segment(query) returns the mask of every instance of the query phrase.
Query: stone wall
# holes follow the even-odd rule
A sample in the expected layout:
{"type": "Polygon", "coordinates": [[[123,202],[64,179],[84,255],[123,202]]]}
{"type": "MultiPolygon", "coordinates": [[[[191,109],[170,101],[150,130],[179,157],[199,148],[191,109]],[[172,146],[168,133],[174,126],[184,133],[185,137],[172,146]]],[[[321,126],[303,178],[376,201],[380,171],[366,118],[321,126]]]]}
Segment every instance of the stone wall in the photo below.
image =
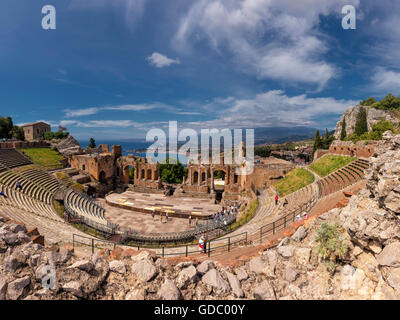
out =
{"type": "Polygon", "coordinates": [[[0,142],[0,149],[23,148],[32,148],[47,147],[51,145],[45,141],[10,141],[8,142],[0,142]]]}

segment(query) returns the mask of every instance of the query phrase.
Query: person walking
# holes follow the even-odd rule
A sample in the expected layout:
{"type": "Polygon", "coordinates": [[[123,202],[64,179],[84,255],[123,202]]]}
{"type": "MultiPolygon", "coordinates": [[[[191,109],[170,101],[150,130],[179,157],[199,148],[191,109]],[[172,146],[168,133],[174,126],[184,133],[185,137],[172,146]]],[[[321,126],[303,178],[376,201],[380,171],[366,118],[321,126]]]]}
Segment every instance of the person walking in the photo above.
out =
{"type": "Polygon", "coordinates": [[[201,236],[199,240],[199,252],[202,253],[204,249],[205,240],[203,236],[201,236]]]}
{"type": "Polygon", "coordinates": [[[277,194],[275,197],[275,205],[278,205],[278,201],[279,199],[277,194]]]}
{"type": "Polygon", "coordinates": [[[168,212],[166,212],[166,222],[168,222],[168,212]]]}
{"type": "Polygon", "coordinates": [[[203,236],[204,242],[203,247],[203,251],[205,255],[207,252],[207,237],[203,236]]]}
{"type": "Polygon", "coordinates": [[[153,210],[151,215],[152,215],[153,220],[154,220],[155,214],[154,210],[153,210]]]}
{"type": "Polygon", "coordinates": [[[64,214],[64,223],[68,222],[67,221],[67,213],[65,210],[63,216],[64,214]]]}
{"type": "Polygon", "coordinates": [[[199,226],[198,225],[198,218],[196,217],[195,223],[195,227],[199,226]]]}
{"type": "Polygon", "coordinates": [[[189,226],[191,226],[192,217],[190,214],[188,221],[189,219],[189,226]]]}

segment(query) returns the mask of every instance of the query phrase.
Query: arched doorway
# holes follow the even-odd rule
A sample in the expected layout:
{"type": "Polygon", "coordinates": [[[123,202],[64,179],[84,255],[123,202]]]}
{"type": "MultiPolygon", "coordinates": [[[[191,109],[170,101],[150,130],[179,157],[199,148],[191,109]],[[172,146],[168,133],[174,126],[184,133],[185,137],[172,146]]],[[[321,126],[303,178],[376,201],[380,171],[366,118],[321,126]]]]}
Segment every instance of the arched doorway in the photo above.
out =
{"type": "Polygon", "coordinates": [[[214,187],[214,190],[216,194],[216,199],[219,203],[222,199],[222,196],[225,188],[226,174],[227,173],[223,170],[215,170],[213,176],[214,178],[212,182],[214,187]]]}
{"type": "Polygon", "coordinates": [[[106,183],[106,175],[104,171],[101,171],[99,175],[99,182],[103,184],[106,183]]]}
{"type": "Polygon", "coordinates": [[[196,170],[193,174],[193,184],[197,184],[199,179],[199,175],[197,171],[196,170]]]}

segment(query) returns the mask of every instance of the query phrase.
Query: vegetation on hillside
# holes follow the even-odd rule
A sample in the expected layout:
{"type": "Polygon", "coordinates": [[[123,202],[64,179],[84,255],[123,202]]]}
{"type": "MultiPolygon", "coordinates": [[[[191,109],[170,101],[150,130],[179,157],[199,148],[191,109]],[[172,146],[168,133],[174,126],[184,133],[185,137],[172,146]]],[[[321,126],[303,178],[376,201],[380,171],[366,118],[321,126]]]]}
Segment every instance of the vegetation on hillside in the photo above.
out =
{"type": "Polygon", "coordinates": [[[360,136],[368,131],[367,111],[365,107],[361,107],[357,115],[356,120],[355,128],[354,133],[358,136],[360,136]]]}
{"type": "Polygon", "coordinates": [[[396,97],[389,93],[386,97],[379,101],[372,104],[371,107],[382,110],[400,110],[400,97],[396,97]]]}
{"type": "Polygon", "coordinates": [[[9,139],[13,138],[19,140],[25,140],[25,137],[23,128],[14,125],[11,117],[5,117],[5,118],[0,116],[0,139],[9,139]]]}
{"type": "Polygon", "coordinates": [[[44,135],[44,139],[50,141],[54,139],[62,139],[67,137],[68,135],[69,137],[69,132],[53,132],[49,131],[51,132],[45,132],[44,135]]]}
{"type": "Polygon", "coordinates": [[[287,174],[285,178],[278,182],[274,185],[280,197],[282,197],[294,192],[304,187],[313,182],[315,178],[314,175],[305,169],[299,168],[291,171],[287,174]]]}
{"type": "Polygon", "coordinates": [[[355,157],[351,157],[335,155],[329,155],[329,154],[313,162],[309,167],[310,171],[311,170],[317,174],[322,177],[324,177],[327,175],[348,164],[356,159],[355,157]]]}
{"type": "Polygon", "coordinates": [[[25,155],[26,155],[36,164],[43,167],[48,168],[61,168],[64,166],[59,162],[64,159],[63,158],[61,154],[56,150],[48,148],[24,148],[19,151],[23,151],[25,155]]]}
{"type": "Polygon", "coordinates": [[[328,130],[326,128],[326,132],[325,135],[321,138],[319,130],[316,131],[316,134],[314,139],[313,156],[317,149],[329,149],[330,146],[334,140],[334,136],[329,134],[328,130]]]}
{"type": "Polygon", "coordinates": [[[343,140],[347,141],[351,141],[355,143],[359,141],[377,140],[381,140],[382,139],[382,135],[384,132],[389,130],[396,134],[399,133],[399,129],[395,127],[395,125],[391,122],[384,119],[381,119],[378,123],[374,124],[369,132],[364,132],[363,134],[359,135],[355,133],[349,135],[343,140]]]}
{"type": "Polygon", "coordinates": [[[168,183],[182,183],[183,181],[183,177],[188,175],[187,174],[187,169],[185,169],[183,165],[177,160],[176,164],[170,163],[171,162],[169,158],[166,159],[166,160],[160,163],[159,164],[159,171],[162,181],[168,183]]]}
{"type": "Polygon", "coordinates": [[[340,140],[342,140],[342,141],[346,138],[347,134],[346,129],[346,121],[344,117],[342,124],[342,127],[341,131],[340,140]]]}
{"type": "Polygon", "coordinates": [[[337,224],[331,224],[323,223],[319,229],[315,240],[318,245],[317,247],[317,251],[319,255],[324,261],[328,269],[332,271],[336,268],[337,262],[344,258],[348,251],[348,247],[345,241],[343,234],[343,230],[341,226],[337,224]]]}
{"type": "Polygon", "coordinates": [[[371,97],[367,99],[360,102],[360,105],[363,106],[371,106],[376,102],[374,97],[371,97]]]}

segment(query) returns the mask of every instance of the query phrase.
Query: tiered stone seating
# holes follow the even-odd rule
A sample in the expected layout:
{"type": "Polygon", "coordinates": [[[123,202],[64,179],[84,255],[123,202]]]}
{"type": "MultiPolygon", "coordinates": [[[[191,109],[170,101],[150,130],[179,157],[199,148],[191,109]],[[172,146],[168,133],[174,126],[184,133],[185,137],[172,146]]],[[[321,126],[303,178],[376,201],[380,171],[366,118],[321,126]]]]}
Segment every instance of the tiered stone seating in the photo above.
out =
{"type": "Polygon", "coordinates": [[[13,168],[30,164],[32,164],[32,162],[30,159],[23,155],[15,149],[0,149],[0,164],[6,167],[7,168],[13,168]]]}
{"type": "Polygon", "coordinates": [[[55,194],[62,186],[60,182],[53,176],[45,171],[37,169],[38,168],[28,168],[28,169],[20,172],[21,176],[22,175],[29,180],[36,182],[34,183],[38,185],[39,185],[47,190],[52,194],[55,194]]]}
{"type": "Polygon", "coordinates": [[[13,170],[8,170],[0,173],[0,184],[6,186],[12,190],[17,190],[16,185],[17,180],[23,187],[22,192],[30,197],[43,202],[47,204],[52,204],[52,199],[53,193],[42,186],[36,183],[34,179],[33,180],[29,179],[13,170]]]}
{"type": "Polygon", "coordinates": [[[363,159],[359,159],[355,161],[340,169],[316,182],[320,190],[320,196],[323,197],[338,191],[355,183],[363,179],[364,179],[364,170],[369,167],[368,161],[363,159]]]}
{"type": "Polygon", "coordinates": [[[99,225],[100,228],[104,227],[109,228],[111,224],[106,220],[105,215],[105,209],[101,207],[92,201],[87,197],[71,189],[66,192],[64,199],[64,205],[70,212],[73,216],[77,216],[83,218],[86,222],[93,223],[93,226],[99,225]]]}
{"type": "Polygon", "coordinates": [[[20,208],[26,212],[43,217],[57,221],[62,221],[53,208],[51,204],[45,203],[34,198],[28,195],[4,185],[0,186],[7,197],[0,197],[0,206],[3,204],[12,207],[20,208]]]}

